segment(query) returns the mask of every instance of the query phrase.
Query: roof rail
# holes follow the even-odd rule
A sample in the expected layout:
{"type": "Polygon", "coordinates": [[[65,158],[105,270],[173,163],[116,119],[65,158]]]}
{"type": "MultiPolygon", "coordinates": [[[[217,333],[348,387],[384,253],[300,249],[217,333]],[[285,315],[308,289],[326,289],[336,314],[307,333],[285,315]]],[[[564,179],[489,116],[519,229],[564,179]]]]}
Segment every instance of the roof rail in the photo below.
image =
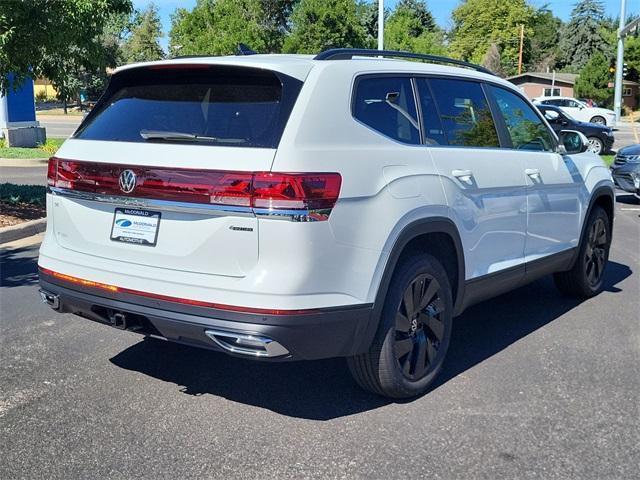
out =
{"type": "Polygon", "coordinates": [[[336,48],[323,51],[314,57],[314,60],[344,60],[351,59],[355,56],[405,58],[410,58],[424,60],[433,63],[444,63],[473,69],[486,74],[495,75],[492,71],[482,66],[467,62],[442,56],[427,54],[422,54],[409,52],[390,50],[358,49],[352,48],[336,48]]]}

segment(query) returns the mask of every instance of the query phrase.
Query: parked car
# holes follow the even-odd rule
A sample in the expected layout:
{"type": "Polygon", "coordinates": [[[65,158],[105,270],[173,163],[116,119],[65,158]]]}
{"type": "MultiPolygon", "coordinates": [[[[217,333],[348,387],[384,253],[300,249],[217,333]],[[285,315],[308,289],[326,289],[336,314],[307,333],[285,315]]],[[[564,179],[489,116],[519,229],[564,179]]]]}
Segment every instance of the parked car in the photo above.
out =
{"type": "Polygon", "coordinates": [[[620,149],[617,153],[611,168],[612,175],[615,183],[620,189],[631,193],[640,194],[640,144],[635,144],[620,149]]]}
{"type": "Polygon", "coordinates": [[[536,97],[533,102],[537,104],[557,106],[572,117],[579,121],[610,126],[615,126],[615,113],[611,110],[598,107],[589,107],[584,103],[574,98],[568,97],[536,97]]]}
{"type": "Polygon", "coordinates": [[[585,98],[578,98],[579,101],[585,104],[588,108],[592,108],[597,107],[599,106],[597,102],[596,103],[593,99],[585,98]]]}
{"type": "Polygon", "coordinates": [[[475,65],[441,57],[375,50],[339,49],[311,55],[256,55],[184,58],[130,65],[115,70],[104,96],[48,164],[47,229],[38,260],[42,299],[53,308],[122,329],[249,358],[265,360],[306,360],[344,356],[357,383],[371,392],[396,399],[424,393],[438,377],[449,345],[453,318],[469,306],[552,273],[561,292],[588,298],[601,292],[613,225],[614,187],[609,170],[598,156],[586,152],[586,137],[577,131],[561,131],[558,138],[537,109],[510,83],[475,65]]]}
{"type": "Polygon", "coordinates": [[[587,137],[589,145],[588,151],[599,155],[610,151],[614,141],[614,137],[613,130],[607,126],[577,121],[559,107],[548,105],[544,105],[538,104],[537,107],[542,113],[553,129],[557,133],[563,130],[575,130],[581,132],[587,137]]]}

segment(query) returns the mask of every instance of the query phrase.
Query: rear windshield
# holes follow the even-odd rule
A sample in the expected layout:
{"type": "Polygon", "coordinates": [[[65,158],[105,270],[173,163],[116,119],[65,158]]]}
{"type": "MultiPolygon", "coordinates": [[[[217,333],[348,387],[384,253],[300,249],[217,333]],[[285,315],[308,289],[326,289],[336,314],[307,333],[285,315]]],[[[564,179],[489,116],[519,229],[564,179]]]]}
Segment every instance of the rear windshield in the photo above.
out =
{"type": "Polygon", "coordinates": [[[162,66],[126,70],[114,76],[107,91],[94,110],[85,120],[75,135],[79,139],[134,142],[196,143],[206,145],[276,148],[302,82],[290,77],[269,71],[243,67],[194,65],[190,66],[162,66]]]}

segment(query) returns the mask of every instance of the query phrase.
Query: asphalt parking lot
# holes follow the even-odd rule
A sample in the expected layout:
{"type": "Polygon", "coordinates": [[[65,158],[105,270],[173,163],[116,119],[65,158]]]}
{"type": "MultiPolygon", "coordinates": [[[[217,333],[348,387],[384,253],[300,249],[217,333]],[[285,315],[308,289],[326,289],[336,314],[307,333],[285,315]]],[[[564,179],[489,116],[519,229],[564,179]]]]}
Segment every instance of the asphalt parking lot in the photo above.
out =
{"type": "Polygon", "coordinates": [[[257,363],[141,337],[49,310],[38,299],[36,266],[38,237],[22,241],[1,250],[2,280],[0,291],[0,478],[319,478],[352,478],[621,479],[636,478],[640,457],[640,319],[640,205],[620,194],[610,263],[606,272],[606,291],[585,303],[561,297],[548,278],[475,307],[456,320],[449,358],[438,386],[412,402],[393,403],[362,392],[353,384],[342,360],[277,364],[257,363]]]}

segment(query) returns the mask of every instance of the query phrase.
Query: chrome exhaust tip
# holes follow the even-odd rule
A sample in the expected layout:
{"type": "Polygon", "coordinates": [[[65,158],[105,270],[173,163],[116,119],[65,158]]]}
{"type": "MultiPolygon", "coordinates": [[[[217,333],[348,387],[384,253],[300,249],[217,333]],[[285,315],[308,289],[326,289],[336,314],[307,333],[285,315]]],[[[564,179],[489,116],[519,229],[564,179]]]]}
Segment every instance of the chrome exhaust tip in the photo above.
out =
{"type": "Polygon", "coordinates": [[[60,306],[59,296],[50,292],[40,289],[39,291],[42,301],[53,309],[58,310],[60,306]]]}
{"type": "Polygon", "coordinates": [[[240,333],[214,329],[208,329],[204,333],[224,350],[237,354],[258,357],[278,357],[290,353],[286,348],[276,341],[265,336],[240,333]]]}

